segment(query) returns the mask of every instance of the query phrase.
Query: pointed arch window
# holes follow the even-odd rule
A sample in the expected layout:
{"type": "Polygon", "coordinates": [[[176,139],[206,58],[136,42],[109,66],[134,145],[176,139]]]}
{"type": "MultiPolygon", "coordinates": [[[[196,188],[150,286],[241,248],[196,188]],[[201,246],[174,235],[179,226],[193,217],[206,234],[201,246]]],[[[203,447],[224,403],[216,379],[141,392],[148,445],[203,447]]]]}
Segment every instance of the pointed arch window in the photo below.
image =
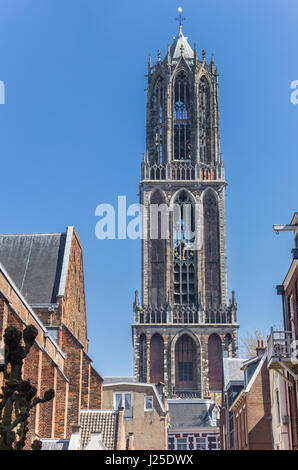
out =
{"type": "Polygon", "coordinates": [[[175,359],[176,379],[175,381],[177,389],[193,389],[197,388],[197,349],[196,345],[193,339],[187,334],[183,334],[178,340],[176,344],[175,351],[175,359]]]}
{"type": "Polygon", "coordinates": [[[207,80],[205,76],[203,76],[200,81],[199,90],[199,124],[200,144],[199,142],[200,150],[200,159],[202,162],[209,163],[211,162],[211,134],[210,101],[210,88],[207,80]]]}
{"type": "Polygon", "coordinates": [[[162,78],[159,78],[156,83],[154,92],[152,96],[151,106],[153,114],[154,130],[154,135],[155,159],[156,163],[162,163],[164,158],[164,132],[163,128],[164,116],[164,82],[162,78]]]}
{"type": "Polygon", "coordinates": [[[194,206],[189,194],[185,191],[181,191],[175,199],[174,211],[173,234],[173,248],[174,270],[174,303],[182,305],[191,305],[195,304],[196,297],[195,288],[195,277],[196,255],[193,248],[195,228],[195,219],[194,206]]]}
{"type": "Polygon", "coordinates": [[[205,295],[206,305],[209,307],[214,307],[219,305],[221,300],[220,283],[220,262],[219,239],[219,224],[218,203],[215,194],[209,189],[204,196],[203,202],[204,224],[204,242],[205,264],[205,295]]]}
{"type": "Polygon", "coordinates": [[[175,80],[174,91],[174,160],[191,160],[191,146],[190,123],[190,95],[189,82],[184,72],[180,72],[175,80]]]}

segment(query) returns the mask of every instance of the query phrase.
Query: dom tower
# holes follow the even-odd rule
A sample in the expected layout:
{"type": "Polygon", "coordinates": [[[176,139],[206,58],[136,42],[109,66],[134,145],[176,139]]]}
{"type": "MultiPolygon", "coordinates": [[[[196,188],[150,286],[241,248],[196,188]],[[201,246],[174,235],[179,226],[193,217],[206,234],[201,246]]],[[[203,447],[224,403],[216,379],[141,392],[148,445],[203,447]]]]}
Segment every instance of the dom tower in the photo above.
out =
{"type": "Polygon", "coordinates": [[[150,56],[148,65],[147,126],[146,151],[143,157],[140,187],[140,202],[144,207],[142,254],[142,295],[139,301],[137,291],[134,304],[134,322],[132,326],[134,353],[134,374],[138,382],[164,383],[167,395],[171,397],[220,399],[223,379],[223,357],[236,357],[238,353],[237,337],[238,327],[236,314],[237,308],[234,296],[228,301],[225,205],[225,190],[226,186],[224,166],[220,149],[219,126],[218,74],[212,55],[211,63],[207,63],[204,50],[201,61],[197,55],[196,44],[193,50],[183,34],[180,20],[179,32],[163,60],[159,50],[156,64],[152,64],[150,56]]]}

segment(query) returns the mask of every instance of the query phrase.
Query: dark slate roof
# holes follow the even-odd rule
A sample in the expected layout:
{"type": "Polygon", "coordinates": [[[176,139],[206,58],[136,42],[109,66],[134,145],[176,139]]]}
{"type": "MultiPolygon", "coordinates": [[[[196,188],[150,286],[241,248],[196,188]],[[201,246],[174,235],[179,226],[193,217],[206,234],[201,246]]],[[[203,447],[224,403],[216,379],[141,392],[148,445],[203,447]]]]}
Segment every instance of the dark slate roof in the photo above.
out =
{"type": "Polygon", "coordinates": [[[66,237],[66,233],[53,233],[51,234],[31,234],[9,235],[0,235],[0,262],[17,287],[30,305],[56,303],[60,280],[66,237]]]}
{"type": "Polygon", "coordinates": [[[248,359],[234,358],[223,358],[224,378],[224,386],[226,387],[230,381],[243,381],[244,379],[244,373],[241,369],[243,365],[243,363],[248,359]]]}
{"type": "Polygon", "coordinates": [[[89,442],[91,438],[91,433],[101,433],[102,441],[108,450],[114,450],[116,447],[116,443],[118,428],[118,412],[113,410],[81,410],[80,418],[80,422],[81,430],[80,428],[82,446],[83,450],[89,442]]]}
{"type": "Polygon", "coordinates": [[[198,427],[214,427],[219,423],[212,421],[212,412],[216,405],[214,402],[202,400],[178,400],[169,400],[168,402],[170,421],[170,430],[173,429],[191,428],[198,427]]]}

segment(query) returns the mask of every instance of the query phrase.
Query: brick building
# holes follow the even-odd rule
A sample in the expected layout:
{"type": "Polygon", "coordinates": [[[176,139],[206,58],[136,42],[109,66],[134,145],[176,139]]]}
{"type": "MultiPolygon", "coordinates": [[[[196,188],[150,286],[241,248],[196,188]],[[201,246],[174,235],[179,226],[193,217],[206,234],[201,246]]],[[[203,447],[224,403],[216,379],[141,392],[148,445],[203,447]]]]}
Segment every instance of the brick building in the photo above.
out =
{"type": "Polygon", "coordinates": [[[1,341],[6,327],[12,325],[22,328],[29,324],[34,324],[39,333],[31,352],[24,364],[24,378],[30,378],[37,387],[40,394],[52,387],[56,393],[54,400],[39,407],[32,413],[30,425],[31,440],[36,436],[43,438],[63,438],[70,437],[73,425],[79,425],[81,409],[101,408],[102,378],[93,367],[88,351],[82,247],[74,227],[68,227],[65,233],[40,234],[0,235],[0,339],[1,341]]]}
{"type": "Polygon", "coordinates": [[[134,306],[134,321],[132,327],[134,354],[134,374],[137,382],[165,383],[166,394],[170,397],[212,399],[221,404],[223,377],[223,354],[233,357],[238,356],[238,339],[237,307],[234,293],[228,300],[225,204],[225,191],[226,185],[224,165],[220,149],[219,121],[218,73],[213,56],[208,64],[204,51],[200,60],[196,48],[192,49],[183,33],[180,23],[178,35],[162,60],[159,50],[157,62],[153,65],[150,56],[148,66],[147,119],[146,152],[143,157],[140,187],[140,201],[144,208],[142,251],[142,299],[136,291],[134,306]]]}
{"type": "Polygon", "coordinates": [[[283,317],[283,328],[280,332],[272,329],[268,341],[268,367],[270,374],[270,380],[272,416],[274,447],[276,449],[298,449],[298,360],[297,356],[298,324],[298,212],[295,212],[290,223],[285,225],[274,225],[273,227],[276,232],[285,231],[291,231],[294,235],[294,247],[292,250],[292,259],[288,271],[282,284],[277,286],[277,293],[281,296],[283,317]]]}
{"type": "Polygon", "coordinates": [[[257,356],[244,362],[242,368],[244,372],[244,388],[236,393],[234,399],[230,405],[229,410],[232,414],[233,426],[233,432],[232,441],[234,450],[272,450],[271,416],[269,377],[267,366],[267,353],[262,345],[258,345],[257,356]]]}

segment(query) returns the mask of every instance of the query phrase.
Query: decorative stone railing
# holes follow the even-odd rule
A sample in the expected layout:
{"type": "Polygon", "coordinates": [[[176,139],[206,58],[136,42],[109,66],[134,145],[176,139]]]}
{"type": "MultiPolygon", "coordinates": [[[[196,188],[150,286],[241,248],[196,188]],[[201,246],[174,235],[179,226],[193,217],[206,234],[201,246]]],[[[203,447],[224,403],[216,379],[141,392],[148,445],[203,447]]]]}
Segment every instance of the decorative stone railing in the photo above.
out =
{"type": "Polygon", "coordinates": [[[172,180],[181,181],[204,180],[224,180],[224,168],[220,163],[207,165],[203,163],[196,163],[189,161],[173,161],[169,163],[150,163],[143,160],[142,167],[142,179],[152,181],[172,180]]]}
{"type": "Polygon", "coordinates": [[[200,399],[201,397],[201,392],[198,390],[178,390],[174,388],[173,391],[173,395],[175,395],[175,397],[182,399],[200,399]]]}
{"type": "Polygon", "coordinates": [[[150,306],[146,307],[138,305],[134,310],[134,323],[147,324],[232,324],[237,323],[237,310],[236,305],[232,304],[228,306],[221,306],[217,308],[212,308],[204,309],[201,307],[178,305],[155,308],[150,306]]]}

